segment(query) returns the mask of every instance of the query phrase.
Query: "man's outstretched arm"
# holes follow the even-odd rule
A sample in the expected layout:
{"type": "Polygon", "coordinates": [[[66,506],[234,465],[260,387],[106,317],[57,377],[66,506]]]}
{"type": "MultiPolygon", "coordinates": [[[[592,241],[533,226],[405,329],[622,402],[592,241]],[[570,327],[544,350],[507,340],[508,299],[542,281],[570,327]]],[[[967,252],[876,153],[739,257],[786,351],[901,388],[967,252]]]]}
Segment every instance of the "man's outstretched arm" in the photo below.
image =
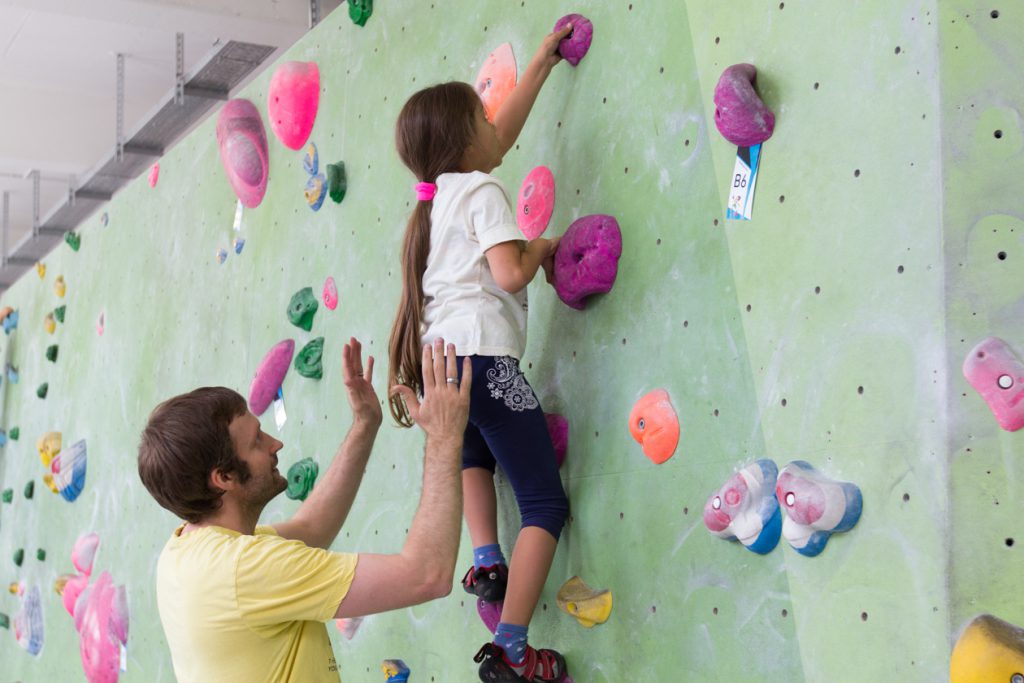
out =
{"type": "Polygon", "coordinates": [[[352,425],[329,468],[291,519],[274,525],[279,535],[285,538],[300,540],[312,547],[329,548],[342,527],[358,491],[375,438],[382,421],[382,412],[379,400],[372,386],[373,356],[368,357],[365,372],[362,365],[361,343],[352,337],[343,349],[343,377],[353,415],[352,425]]]}
{"type": "Polygon", "coordinates": [[[422,492],[419,504],[401,552],[393,555],[360,554],[351,587],[336,612],[336,617],[353,617],[405,607],[445,596],[451,591],[460,536],[462,511],[461,458],[463,435],[468,417],[472,372],[469,358],[464,359],[461,385],[446,380],[458,376],[454,345],[448,345],[446,355],[443,341],[439,340],[433,347],[425,346],[423,353],[423,402],[419,402],[411,390],[401,385],[392,390],[401,393],[409,409],[410,414],[426,435],[422,492]]]}

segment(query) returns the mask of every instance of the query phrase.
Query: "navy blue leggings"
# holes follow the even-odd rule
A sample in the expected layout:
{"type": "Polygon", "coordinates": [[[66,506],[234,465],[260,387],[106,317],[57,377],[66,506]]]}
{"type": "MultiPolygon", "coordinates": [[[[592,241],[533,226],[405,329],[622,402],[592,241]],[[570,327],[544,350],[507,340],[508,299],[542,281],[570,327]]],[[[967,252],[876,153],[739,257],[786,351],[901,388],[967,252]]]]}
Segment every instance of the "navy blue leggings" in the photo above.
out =
{"type": "MultiPolygon", "coordinates": [[[[536,396],[520,370],[517,359],[510,357],[471,356],[473,384],[471,392],[469,420],[464,434],[463,469],[478,467],[494,472],[496,462],[500,464],[513,489],[521,515],[521,527],[533,526],[545,529],[557,540],[569,511],[568,502],[559,475],[555,454],[542,409],[536,396]]],[[[460,356],[458,368],[461,376],[462,360],[460,356]]]]}

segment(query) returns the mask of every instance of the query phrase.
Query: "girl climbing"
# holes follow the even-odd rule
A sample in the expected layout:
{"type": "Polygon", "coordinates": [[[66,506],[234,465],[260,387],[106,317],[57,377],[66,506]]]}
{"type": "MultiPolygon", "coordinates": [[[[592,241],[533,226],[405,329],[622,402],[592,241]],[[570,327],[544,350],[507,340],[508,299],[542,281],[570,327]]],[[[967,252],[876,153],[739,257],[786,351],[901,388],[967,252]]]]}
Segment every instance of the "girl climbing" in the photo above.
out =
{"type": "MultiPolygon", "coordinates": [[[[539,238],[524,244],[503,185],[489,174],[515,142],[550,71],[559,62],[558,45],[573,29],[569,25],[545,38],[516,86],[489,123],[477,93],[466,83],[450,82],[416,92],[403,107],[396,125],[396,143],[400,157],[417,179],[417,203],[405,232],[402,253],[403,293],[390,338],[389,385],[403,384],[419,392],[421,345],[442,336],[471,358],[473,378],[469,422],[464,435],[463,466],[464,513],[474,548],[474,562],[462,582],[465,590],[492,604],[504,601],[493,643],[486,643],[476,655],[481,680],[490,682],[565,681],[567,674],[565,659],[557,651],[529,647],[526,632],[549,570],[568,509],[542,407],[518,365],[526,346],[527,286],[542,267],[550,278],[557,241],[539,238]],[[521,528],[508,564],[498,544],[494,470],[500,464],[515,494],[521,515],[521,528]]],[[[411,426],[411,418],[399,395],[391,393],[389,410],[400,425],[411,426]]]]}

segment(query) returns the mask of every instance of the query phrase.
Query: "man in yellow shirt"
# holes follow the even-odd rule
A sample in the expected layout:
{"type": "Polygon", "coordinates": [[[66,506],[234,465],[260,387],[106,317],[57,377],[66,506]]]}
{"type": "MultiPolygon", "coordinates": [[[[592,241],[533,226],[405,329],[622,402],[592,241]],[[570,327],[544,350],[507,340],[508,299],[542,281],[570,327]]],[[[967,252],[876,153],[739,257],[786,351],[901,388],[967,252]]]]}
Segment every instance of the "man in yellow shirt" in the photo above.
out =
{"type": "Polygon", "coordinates": [[[290,520],[270,526],[256,526],[263,508],[288,485],[276,466],[283,443],[264,433],[240,394],[222,387],[202,388],[166,401],[155,408],[141,437],[138,462],[141,480],[157,502],[187,522],[176,529],[161,553],[157,567],[157,601],[178,682],[253,681],[337,682],[341,679],[324,623],[332,618],[353,617],[409,606],[447,595],[452,587],[462,514],[461,471],[462,436],[467,422],[471,371],[458,372],[454,346],[438,342],[423,349],[423,399],[405,387],[397,387],[426,438],[421,499],[401,552],[391,555],[329,552],[355,498],[383,413],[372,384],[373,356],[369,357],[364,373],[360,343],[353,337],[343,350],[343,375],[353,416],[353,425],[324,476],[290,520]]]}

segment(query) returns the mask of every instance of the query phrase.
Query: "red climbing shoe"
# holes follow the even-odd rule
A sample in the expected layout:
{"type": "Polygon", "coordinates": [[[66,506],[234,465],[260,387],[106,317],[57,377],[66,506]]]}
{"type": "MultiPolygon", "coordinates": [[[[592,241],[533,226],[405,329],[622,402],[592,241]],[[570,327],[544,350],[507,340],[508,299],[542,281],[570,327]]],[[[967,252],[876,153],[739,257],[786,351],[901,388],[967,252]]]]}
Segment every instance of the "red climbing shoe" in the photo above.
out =
{"type": "Polygon", "coordinates": [[[502,563],[490,566],[478,568],[470,567],[462,581],[464,589],[467,593],[473,594],[486,602],[495,603],[504,599],[507,586],[508,574],[508,567],[502,563]]]}
{"type": "Polygon", "coordinates": [[[473,658],[475,662],[480,663],[479,674],[480,680],[486,683],[515,683],[526,682],[549,683],[566,683],[570,681],[564,657],[556,651],[547,649],[537,650],[528,646],[523,662],[517,666],[510,663],[501,647],[493,643],[486,643],[473,658]]]}

